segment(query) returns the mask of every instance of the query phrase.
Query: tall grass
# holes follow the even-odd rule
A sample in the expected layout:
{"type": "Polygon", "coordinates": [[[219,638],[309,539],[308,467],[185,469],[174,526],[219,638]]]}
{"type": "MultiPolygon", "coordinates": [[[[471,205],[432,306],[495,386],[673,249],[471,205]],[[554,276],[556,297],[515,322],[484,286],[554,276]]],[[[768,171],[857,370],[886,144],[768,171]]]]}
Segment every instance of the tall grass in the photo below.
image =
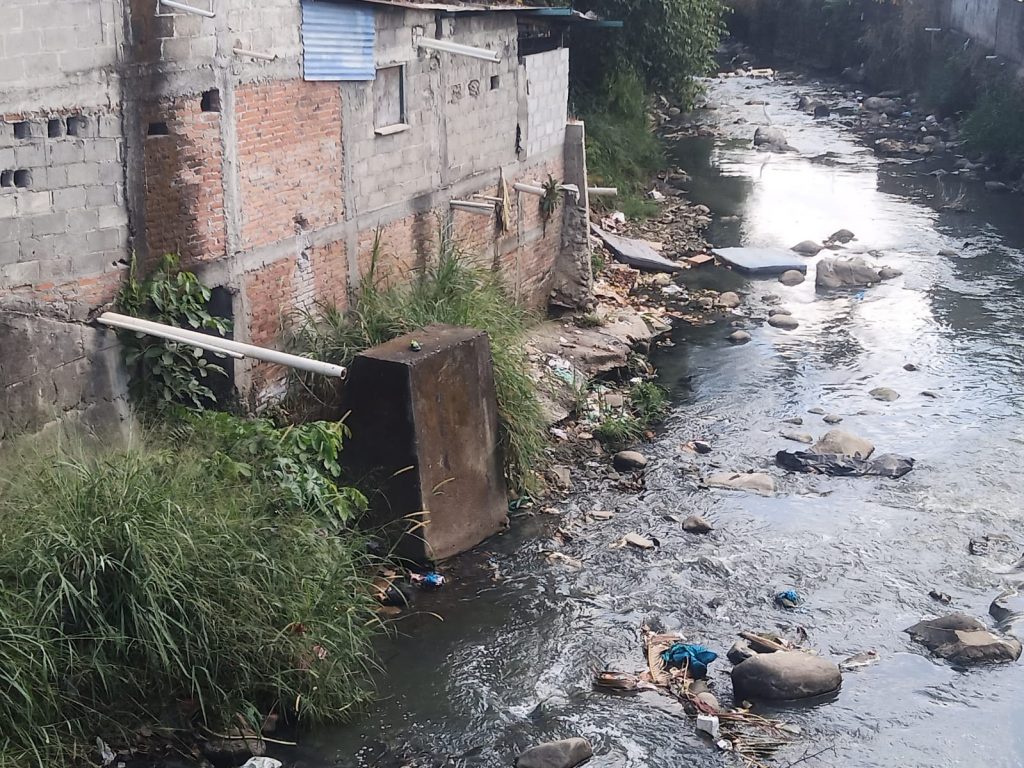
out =
{"type": "Polygon", "coordinates": [[[996,82],[989,85],[965,120],[964,127],[964,136],[968,146],[973,150],[989,153],[994,158],[1004,162],[1010,160],[1021,161],[1024,157],[1024,90],[1019,84],[1012,82],[996,82]]]}
{"type": "MultiPolygon", "coordinates": [[[[374,246],[374,266],[361,282],[346,313],[329,304],[295,317],[290,333],[290,344],[295,351],[346,366],[362,350],[431,324],[442,323],[485,330],[490,338],[506,478],[513,491],[528,490],[546,447],[546,432],[523,344],[526,331],[534,319],[529,311],[515,301],[498,274],[486,265],[477,264],[459,248],[448,232],[442,232],[437,255],[408,283],[392,284],[376,271],[380,253],[379,237],[374,246]]],[[[300,379],[293,390],[302,401],[318,395],[316,379],[300,379]]]]}
{"type": "Polygon", "coordinates": [[[340,538],[319,530],[313,517],[269,506],[260,483],[226,470],[226,464],[193,445],[166,449],[141,444],[96,455],[65,447],[3,457],[0,488],[0,766],[59,765],[79,761],[98,735],[116,745],[130,741],[133,728],[160,723],[187,729],[200,726],[217,729],[241,716],[257,726],[268,712],[315,721],[342,719],[366,698],[374,620],[364,543],[356,533],[340,538]]]}

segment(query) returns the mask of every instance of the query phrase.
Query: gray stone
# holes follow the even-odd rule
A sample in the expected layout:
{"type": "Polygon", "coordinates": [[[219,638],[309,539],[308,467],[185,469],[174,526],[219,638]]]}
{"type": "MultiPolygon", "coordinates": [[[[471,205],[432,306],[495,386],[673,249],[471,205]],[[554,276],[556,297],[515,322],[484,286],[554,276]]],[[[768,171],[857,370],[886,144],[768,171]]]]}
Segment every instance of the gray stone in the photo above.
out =
{"type": "Polygon", "coordinates": [[[727,337],[729,341],[735,344],[740,344],[745,343],[751,340],[751,336],[748,332],[741,330],[736,330],[727,337]]]}
{"type": "Polygon", "coordinates": [[[735,665],[738,665],[750,658],[757,655],[757,652],[752,649],[747,641],[742,639],[736,641],[732,646],[727,653],[728,660],[735,665]]]}
{"type": "Polygon", "coordinates": [[[799,322],[789,314],[776,314],[768,318],[768,325],[784,330],[794,330],[799,326],[799,322]]]}
{"type": "Polygon", "coordinates": [[[559,741],[547,743],[532,747],[518,756],[515,764],[516,768],[572,768],[581,764],[593,756],[593,750],[588,741],[582,738],[572,738],[559,741]]]}
{"type": "Polygon", "coordinates": [[[617,470],[624,471],[646,468],[648,462],[647,458],[640,453],[635,451],[626,450],[616,453],[613,457],[613,465],[617,470]]]}
{"type": "Polygon", "coordinates": [[[869,393],[875,400],[890,402],[897,400],[901,396],[894,390],[887,387],[878,387],[869,391],[869,393]]]}
{"type": "Polygon", "coordinates": [[[731,673],[734,690],[739,697],[773,700],[793,700],[817,696],[836,691],[842,684],[842,673],[836,664],[823,658],[799,651],[779,651],[774,653],[758,654],[735,666],[731,673]]]}
{"type": "Polygon", "coordinates": [[[919,370],[919,368],[916,364],[912,363],[908,363],[903,366],[904,370],[910,372],[914,372],[919,370]]]}
{"type": "Polygon", "coordinates": [[[900,276],[904,273],[900,270],[889,266],[884,266],[879,269],[878,275],[881,280],[889,280],[900,276]]]}
{"type": "Polygon", "coordinates": [[[939,396],[937,392],[930,390],[924,390],[919,393],[923,396],[934,399],[938,398],[939,396]]]}
{"type": "Polygon", "coordinates": [[[880,281],[879,273],[861,257],[854,257],[846,259],[825,258],[820,261],[816,268],[816,287],[828,290],[851,287],[863,287],[872,285],[880,281]]]}
{"type": "Polygon", "coordinates": [[[789,144],[784,132],[780,128],[769,126],[761,126],[756,129],[753,141],[754,146],[762,146],[771,149],[781,151],[790,151],[794,149],[789,144]]]}
{"type": "Polygon", "coordinates": [[[797,270],[788,270],[779,275],[779,282],[787,286],[793,286],[801,284],[805,279],[805,275],[801,272],[797,270]]]}
{"type": "Polygon", "coordinates": [[[808,413],[819,415],[823,415],[826,413],[824,409],[820,407],[813,407],[808,409],[808,413]]]}
{"type": "Polygon", "coordinates": [[[779,307],[775,307],[769,310],[769,317],[780,315],[792,315],[792,311],[786,308],[779,307]]]}
{"type": "Polygon", "coordinates": [[[1022,648],[1020,641],[1013,637],[995,635],[976,619],[961,613],[956,613],[935,619],[923,621],[905,630],[912,638],[926,647],[937,656],[959,664],[967,664],[987,662],[1006,662],[1015,661],[1019,658],[1022,648]]]}
{"type": "Polygon", "coordinates": [[[567,466],[553,466],[550,470],[551,475],[555,483],[560,489],[567,490],[572,487],[571,470],[567,466]]]}
{"type": "Polygon", "coordinates": [[[784,431],[779,434],[785,439],[806,444],[811,444],[814,440],[811,434],[788,431],[784,431]]]}
{"type": "Polygon", "coordinates": [[[707,477],[706,484],[711,487],[750,491],[765,494],[774,493],[775,487],[774,480],[770,474],[757,472],[749,473],[719,472],[707,477]]]}
{"type": "Polygon", "coordinates": [[[805,240],[793,246],[791,250],[802,255],[809,256],[815,256],[822,250],[823,246],[820,244],[810,240],[805,240]]]}
{"type": "Polygon", "coordinates": [[[790,418],[783,419],[783,423],[794,425],[802,425],[803,421],[802,417],[792,417],[790,418]]]}
{"type": "Polygon", "coordinates": [[[682,524],[684,531],[696,534],[706,534],[712,531],[712,527],[710,523],[702,517],[697,515],[691,515],[684,520],[682,524]]]}
{"type": "Polygon", "coordinates": [[[844,420],[842,417],[835,414],[827,414],[823,417],[823,421],[828,424],[833,425],[840,423],[844,420]]]}
{"type": "Polygon", "coordinates": [[[847,229],[840,229],[833,233],[828,239],[829,242],[835,243],[846,244],[853,240],[855,236],[853,232],[847,229]]]}
{"type": "Polygon", "coordinates": [[[899,111],[899,104],[893,99],[876,96],[865,98],[863,104],[864,108],[870,111],[890,114],[899,111]]]}
{"type": "Polygon", "coordinates": [[[869,441],[839,429],[834,429],[827,432],[813,447],[813,453],[835,454],[851,456],[863,459],[869,458],[874,451],[874,446],[869,441]]]}
{"type": "Polygon", "coordinates": [[[989,612],[994,619],[1001,624],[1005,624],[1016,620],[1024,615],[1024,595],[1019,594],[1016,590],[1008,590],[995,598],[990,605],[989,612]]]}
{"type": "Polygon", "coordinates": [[[742,301],[741,297],[736,292],[723,292],[718,298],[718,303],[719,305],[730,309],[739,306],[742,301]]]}
{"type": "Polygon", "coordinates": [[[957,257],[960,255],[957,251],[950,249],[940,249],[937,254],[937,255],[945,257],[957,257]]]}

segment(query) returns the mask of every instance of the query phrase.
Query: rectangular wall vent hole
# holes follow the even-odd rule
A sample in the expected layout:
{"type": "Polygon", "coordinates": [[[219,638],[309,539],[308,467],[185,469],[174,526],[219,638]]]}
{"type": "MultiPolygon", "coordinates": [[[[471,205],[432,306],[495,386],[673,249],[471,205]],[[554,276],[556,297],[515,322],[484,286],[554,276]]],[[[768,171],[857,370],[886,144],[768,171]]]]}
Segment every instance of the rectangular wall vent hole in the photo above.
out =
{"type": "Polygon", "coordinates": [[[162,136],[169,135],[169,129],[166,122],[161,121],[157,122],[149,123],[147,133],[148,136],[162,136]]]}

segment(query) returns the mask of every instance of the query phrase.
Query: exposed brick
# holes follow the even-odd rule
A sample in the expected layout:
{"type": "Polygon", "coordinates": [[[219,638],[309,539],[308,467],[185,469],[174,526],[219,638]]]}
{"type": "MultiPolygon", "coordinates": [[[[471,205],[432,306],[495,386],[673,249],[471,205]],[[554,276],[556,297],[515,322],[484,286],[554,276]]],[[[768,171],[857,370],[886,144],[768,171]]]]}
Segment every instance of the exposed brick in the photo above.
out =
{"type": "Polygon", "coordinates": [[[341,95],[336,84],[296,80],[243,86],[236,91],[236,114],[242,217],[242,241],[247,248],[279,241],[294,235],[297,227],[317,229],[342,219],[343,214],[341,128],[341,95]]]}

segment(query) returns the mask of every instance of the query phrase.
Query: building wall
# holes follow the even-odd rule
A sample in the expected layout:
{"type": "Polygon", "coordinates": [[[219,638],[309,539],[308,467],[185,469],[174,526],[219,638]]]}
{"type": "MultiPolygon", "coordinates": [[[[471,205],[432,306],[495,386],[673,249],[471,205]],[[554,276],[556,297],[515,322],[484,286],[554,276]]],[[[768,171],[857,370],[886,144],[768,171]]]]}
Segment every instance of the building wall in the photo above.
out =
{"type": "MultiPolygon", "coordinates": [[[[33,366],[0,365],[0,392],[26,414],[18,428],[32,428],[72,412],[90,412],[100,401],[124,416],[124,384],[112,335],[88,322],[115,298],[133,253],[145,268],[165,252],[175,252],[210,285],[224,286],[232,296],[236,339],[274,346],[289,312],[311,310],[323,299],[346,307],[350,290],[367,276],[378,236],[378,278],[403,281],[435,255],[441,228],[449,228],[465,249],[502,271],[523,299],[543,307],[559,250],[561,216],[541,222],[538,197],[512,191],[514,182],[560,178],[569,71],[564,50],[518,58],[516,17],[511,12],[440,17],[431,11],[376,7],[376,66],[404,66],[405,129],[385,135],[375,129],[373,82],[304,82],[302,76],[299,0],[190,0],[192,5],[216,11],[214,19],[175,12],[148,0],[4,0],[0,9],[0,172],[9,170],[0,183],[0,319],[27,316],[45,319],[19,327],[19,350],[33,350],[33,366]],[[455,211],[448,202],[501,195],[504,177],[513,213],[508,230],[499,233],[495,217],[455,211]],[[413,40],[422,33],[501,52],[499,63],[415,48],[413,40]],[[64,377],[60,398],[46,397],[50,372],[98,366],[99,376],[64,377]],[[55,334],[80,341],[46,347],[55,334]]],[[[235,380],[257,405],[281,390],[282,370],[236,361],[235,380]]]]}

